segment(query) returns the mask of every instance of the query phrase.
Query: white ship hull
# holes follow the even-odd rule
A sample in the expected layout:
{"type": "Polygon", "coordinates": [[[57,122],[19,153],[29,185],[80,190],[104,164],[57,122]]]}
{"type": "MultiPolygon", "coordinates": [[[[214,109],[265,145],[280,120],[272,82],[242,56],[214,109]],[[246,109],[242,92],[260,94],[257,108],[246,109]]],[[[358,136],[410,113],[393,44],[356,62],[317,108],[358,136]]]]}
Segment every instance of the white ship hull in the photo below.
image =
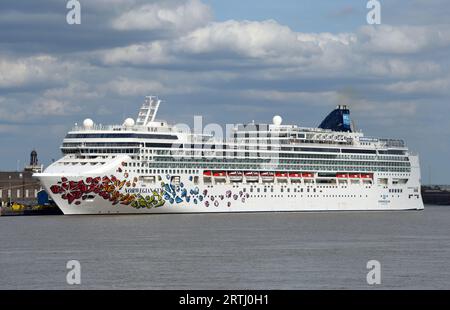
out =
{"type": "Polygon", "coordinates": [[[276,182],[211,184],[193,184],[193,175],[185,174],[180,174],[179,185],[170,184],[170,175],[160,175],[161,181],[157,181],[153,184],[148,184],[138,181],[134,183],[135,178],[139,179],[139,175],[129,175],[127,179],[131,180],[127,186],[127,180],[120,190],[110,188],[111,192],[118,191],[123,198],[130,193],[135,196],[130,204],[121,203],[118,195],[116,199],[102,197],[99,193],[89,192],[84,194],[91,199],[80,198],[69,202],[64,193],[75,192],[79,189],[70,190],[70,182],[77,183],[81,180],[93,179],[106,176],[110,179],[115,176],[117,185],[124,181],[123,174],[117,172],[118,164],[124,158],[113,161],[105,170],[97,170],[92,173],[85,171],[69,174],[61,174],[48,172],[36,175],[40,180],[55,202],[65,215],[98,214],[153,214],[176,213],[198,213],[257,212],[337,211],[380,211],[423,210],[423,204],[420,193],[407,189],[412,188],[407,184],[395,187],[399,193],[389,193],[389,188],[371,184],[349,184],[343,186],[299,183],[276,182]],[[68,190],[55,194],[52,186],[60,186],[64,183],[68,184],[68,190]],[[156,191],[158,197],[150,204],[148,197],[152,197],[156,191]],[[147,200],[144,204],[139,204],[139,198],[147,200]],[[182,195],[185,188],[186,194],[182,195]],[[161,200],[162,205],[158,206],[161,200]]]}

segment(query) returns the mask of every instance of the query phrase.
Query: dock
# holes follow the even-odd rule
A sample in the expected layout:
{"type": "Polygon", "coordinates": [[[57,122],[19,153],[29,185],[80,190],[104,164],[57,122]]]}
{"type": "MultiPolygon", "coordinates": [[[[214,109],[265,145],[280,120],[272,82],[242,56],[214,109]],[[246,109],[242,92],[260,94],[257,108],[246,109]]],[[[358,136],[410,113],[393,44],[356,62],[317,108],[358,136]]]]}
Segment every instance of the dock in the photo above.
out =
{"type": "Polygon", "coordinates": [[[57,207],[38,208],[34,207],[17,208],[9,207],[0,207],[0,216],[28,216],[49,215],[63,215],[63,212],[57,207]]]}
{"type": "Polygon", "coordinates": [[[424,204],[435,205],[450,205],[450,188],[447,186],[441,186],[435,185],[437,186],[422,186],[422,195],[424,204]]]}

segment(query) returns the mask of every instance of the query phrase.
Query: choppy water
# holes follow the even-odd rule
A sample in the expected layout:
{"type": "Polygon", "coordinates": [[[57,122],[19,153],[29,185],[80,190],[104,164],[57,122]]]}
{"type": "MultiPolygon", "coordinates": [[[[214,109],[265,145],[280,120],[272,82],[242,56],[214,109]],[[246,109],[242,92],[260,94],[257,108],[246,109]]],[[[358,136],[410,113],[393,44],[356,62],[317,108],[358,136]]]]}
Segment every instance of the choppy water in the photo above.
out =
{"type": "Polygon", "coordinates": [[[373,259],[380,261],[382,268],[382,283],[378,289],[450,289],[450,207],[430,207],[422,212],[375,212],[230,214],[176,215],[5,217],[0,217],[0,289],[73,289],[66,282],[66,261],[75,259],[81,262],[81,289],[348,289],[370,289],[366,281],[366,262],[373,259]]]}

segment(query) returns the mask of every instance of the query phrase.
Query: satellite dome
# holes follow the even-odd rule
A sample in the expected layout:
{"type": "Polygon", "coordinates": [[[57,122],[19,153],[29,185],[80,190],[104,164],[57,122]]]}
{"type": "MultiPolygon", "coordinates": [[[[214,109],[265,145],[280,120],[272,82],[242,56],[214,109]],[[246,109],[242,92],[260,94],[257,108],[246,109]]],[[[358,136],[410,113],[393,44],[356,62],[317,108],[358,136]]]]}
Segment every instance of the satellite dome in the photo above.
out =
{"type": "Polygon", "coordinates": [[[127,127],[132,127],[136,124],[135,123],[134,119],[130,118],[127,118],[124,122],[124,126],[127,127]]]}
{"type": "Polygon", "coordinates": [[[281,125],[282,121],[282,117],[278,115],[275,115],[273,118],[273,124],[277,126],[281,125]]]}
{"type": "Polygon", "coordinates": [[[83,126],[87,129],[91,129],[94,125],[94,124],[93,120],[88,118],[89,119],[85,119],[83,123],[83,126]]]}

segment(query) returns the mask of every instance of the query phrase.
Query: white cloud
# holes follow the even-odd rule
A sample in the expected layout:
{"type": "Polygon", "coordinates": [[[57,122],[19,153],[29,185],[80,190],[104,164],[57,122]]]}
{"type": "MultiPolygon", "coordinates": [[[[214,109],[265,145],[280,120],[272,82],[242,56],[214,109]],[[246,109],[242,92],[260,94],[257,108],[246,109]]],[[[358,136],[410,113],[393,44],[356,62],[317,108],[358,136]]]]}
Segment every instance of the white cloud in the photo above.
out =
{"type": "Polygon", "coordinates": [[[55,99],[40,98],[35,100],[27,110],[29,110],[25,113],[36,116],[62,116],[69,115],[72,113],[81,111],[81,108],[76,105],[74,105],[67,101],[63,101],[55,99]]]}
{"type": "Polygon", "coordinates": [[[402,100],[389,100],[381,102],[380,101],[361,98],[351,99],[347,102],[353,109],[353,111],[366,116],[365,119],[370,119],[373,121],[378,122],[387,119],[390,121],[398,121],[402,119],[409,122],[410,118],[408,117],[412,117],[416,114],[418,107],[418,102],[409,100],[408,101],[402,100]]]}
{"type": "Polygon", "coordinates": [[[135,0],[94,0],[96,1],[91,1],[85,4],[96,8],[105,9],[105,7],[113,7],[115,8],[125,6],[130,6],[135,5],[139,1],[135,0]]]}
{"type": "Polygon", "coordinates": [[[112,22],[113,28],[120,30],[171,30],[186,31],[197,28],[198,26],[203,25],[212,19],[212,14],[209,7],[198,0],[187,0],[189,1],[179,3],[175,2],[166,2],[143,5],[128,11],[117,18],[112,22]]]}
{"type": "Polygon", "coordinates": [[[40,55],[38,56],[34,56],[23,58],[12,59],[8,58],[0,58],[0,88],[16,87],[28,84],[34,84],[47,81],[57,81],[65,78],[64,74],[71,66],[69,63],[60,63],[56,57],[48,55],[40,55]]]}
{"type": "Polygon", "coordinates": [[[12,59],[0,58],[0,87],[16,87],[31,82],[33,82],[55,78],[52,73],[58,74],[53,70],[56,63],[56,58],[46,55],[42,56],[35,56],[22,59],[12,59]]]}
{"type": "MultiPolygon", "coordinates": [[[[109,94],[116,94],[124,97],[129,96],[163,95],[170,94],[186,94],[203,91],[201,92],[209,91],[204,87],[198,85],[199,80],[205,77],[197,77],[191,78],[181,73],[178,75],[169,75],[159,80],[155,80],[142,78],[136,78],[132,79],[124,77],[120,77],[105,83],[98,86],[96,92],[104,94],[106,96],[109,94]]],[[[218,76],[217,74],[212,76],[218,76]]]]}
{"type": "Polygon", "coordinates": [[[412,60],[397,58],[372,58],[368,57],[362,59],[367,62],[361,66],[362,70],[358,73],[365,73],[376,76],[391,78],[403,78],[427,77],[439,74],[441,70],[441,66],[433,61],[428,61],[412,60]]]}
{"type": "Polygon", "coordinates": [[[125,47],[121,47],[110,50],[99,52],[100,57],[102,62],[108,65],[125,64],[166,64],[170,62],[171,58],[167,51],[163,42],[159,41],[155,41],[149,43],[139,44],[135,44],[125,47]]]}
{"type": "Polygon", "coordinates": [[[161,82],[148,80],[130,79],[121,77],[123,78],[116,79],[99,86],[99,90],[103,92],[110,93],[114,93],[123,96],[134,96],[138,95],[142,96],[161,93],[165,89],[161,82]]]}
{"type": "Polygon", "coordinates": [[[443,95],[447,95],[449,91],[450,87],[450,78],[437,78],[439,79],[427,80],[401,81],[389,84],[381,87],[383,89],[391,92],[403,94],[422,94],[437,95],[435,94],[443,95]]]}
{"type": "Polygon", "coordinates": [[[417,53],[426,50],[432,50],[436,48],[450,45],[450,30],[446,27],[436,25],[430,26],[401,26],[381,25],[376,27],[370,26],[361,27],[358,33],[358,39],[363,49],[371,52],[378,53],[409,54],[417,53]]]}
{"type": "Polygon", "coordinates": [[[102,96],[102,94],[92,90],[90,86],[86,82],[74,80],[69,81],[67,86],[58,88],[51,88],[44,91],[43,95],[47,98],[60,98],[58,99],[70,98],[87,99],[96,98],[102,96]]]}
{"type": "Polygon", "coordinates": [[[280,25],[275,20],[257,21],[242,21],[228,20],[230,21],[212,23],[204,27],[195,30],[180,38],[175,44],[177,50],[198,54],[207,53],[227,53],[231,52],[245,57],[266,58],[273,58],[282,56],[299,57],[304,57],[321,52],[321,48],[318,43],[310,36],[301,36],[286,26],[280,25]]]}
{"type": "Polygon", "coordinates": [[[67,100],[61,100],[41,97],[35,98],[29,101],[24,101],[6,97],[4,98],[0,98],[0,120],[8,122],[33,122],[37,119],[50,116],[66,116],[81,111],[81,108],[77,105],[73,104],[67,100]]]}
{"type": "Polygon", "coordinates": [[[252,90],[245,90],[240,92],[241,95],[248,98],[255,99],[284,102],[292,102],[301,104],[322,105],[328,106],[333,105],[339,103],[341,95],[335,91],[315,92],[293,91],[262,90],[250,89],[252,90]]]}
{"type": "MultiPolygon", "coordinates": [[[[339,53],[341,49],[347,50],[356,41],[355,35],[345,33],[336,35],[328,33],[301,33],[292,31],[289,27],[281,25],[274,20],[258,21],[230,21],[211,23],[173,39],[161,40],[121,47],[110,50],[102,51],[99,55],[102,62],[108,65],[135,64],[155,65],[168,64],[179,64],[183,65],[189,62],[196,61],[200,64],[206,60],[198,58],[192,59],[192,57],[208,54],[214,56],[214,62],[219,63],[224,60],[229,64],[239,66],[246,63],[240,60],[251,61],[258,61],[264,65],[305,66],[310,65],[317,60],[316,65],[320,65],[320,57],[330,54],[334,50],[339,53]]],[[[332,67],[341,66],[339,59],[333,59],[327,62],[332,67]]]]}
{"type": "Polygon", "coordinates": [[[132,64],[137,65],[184,65],[203,66],[208,60],[212,64],[240,67],[247,65],[253,66],[260,65],[274,67],[281,71],[289,67],[290,73],[299,76],[319,77],[324,76],[355,76],[363,74],[369,76],[407,77],[416,75],[427,76],[439,73],[440,65],[431,60],[422,60],[402,58],[403,54],[408,54],[423,49],[450,43],[450,31],[441,31],[428,27],[396,27],[384,25],[380,27],[362,27],[356,34],[348,33],[333,34],[329,33],[308,33],[296,32],[274,20],[256,21],[240,21],[230,20],[223,22],[214,22],[191,31],[177,38],[137,44],[105,51],[100,54],[103,63],[110,65],[132,64]],[[382,53],[394,53],[396,57],[386,56],[382,53]],[[207,60],[200,56],[209,55],[207,60]]]}

